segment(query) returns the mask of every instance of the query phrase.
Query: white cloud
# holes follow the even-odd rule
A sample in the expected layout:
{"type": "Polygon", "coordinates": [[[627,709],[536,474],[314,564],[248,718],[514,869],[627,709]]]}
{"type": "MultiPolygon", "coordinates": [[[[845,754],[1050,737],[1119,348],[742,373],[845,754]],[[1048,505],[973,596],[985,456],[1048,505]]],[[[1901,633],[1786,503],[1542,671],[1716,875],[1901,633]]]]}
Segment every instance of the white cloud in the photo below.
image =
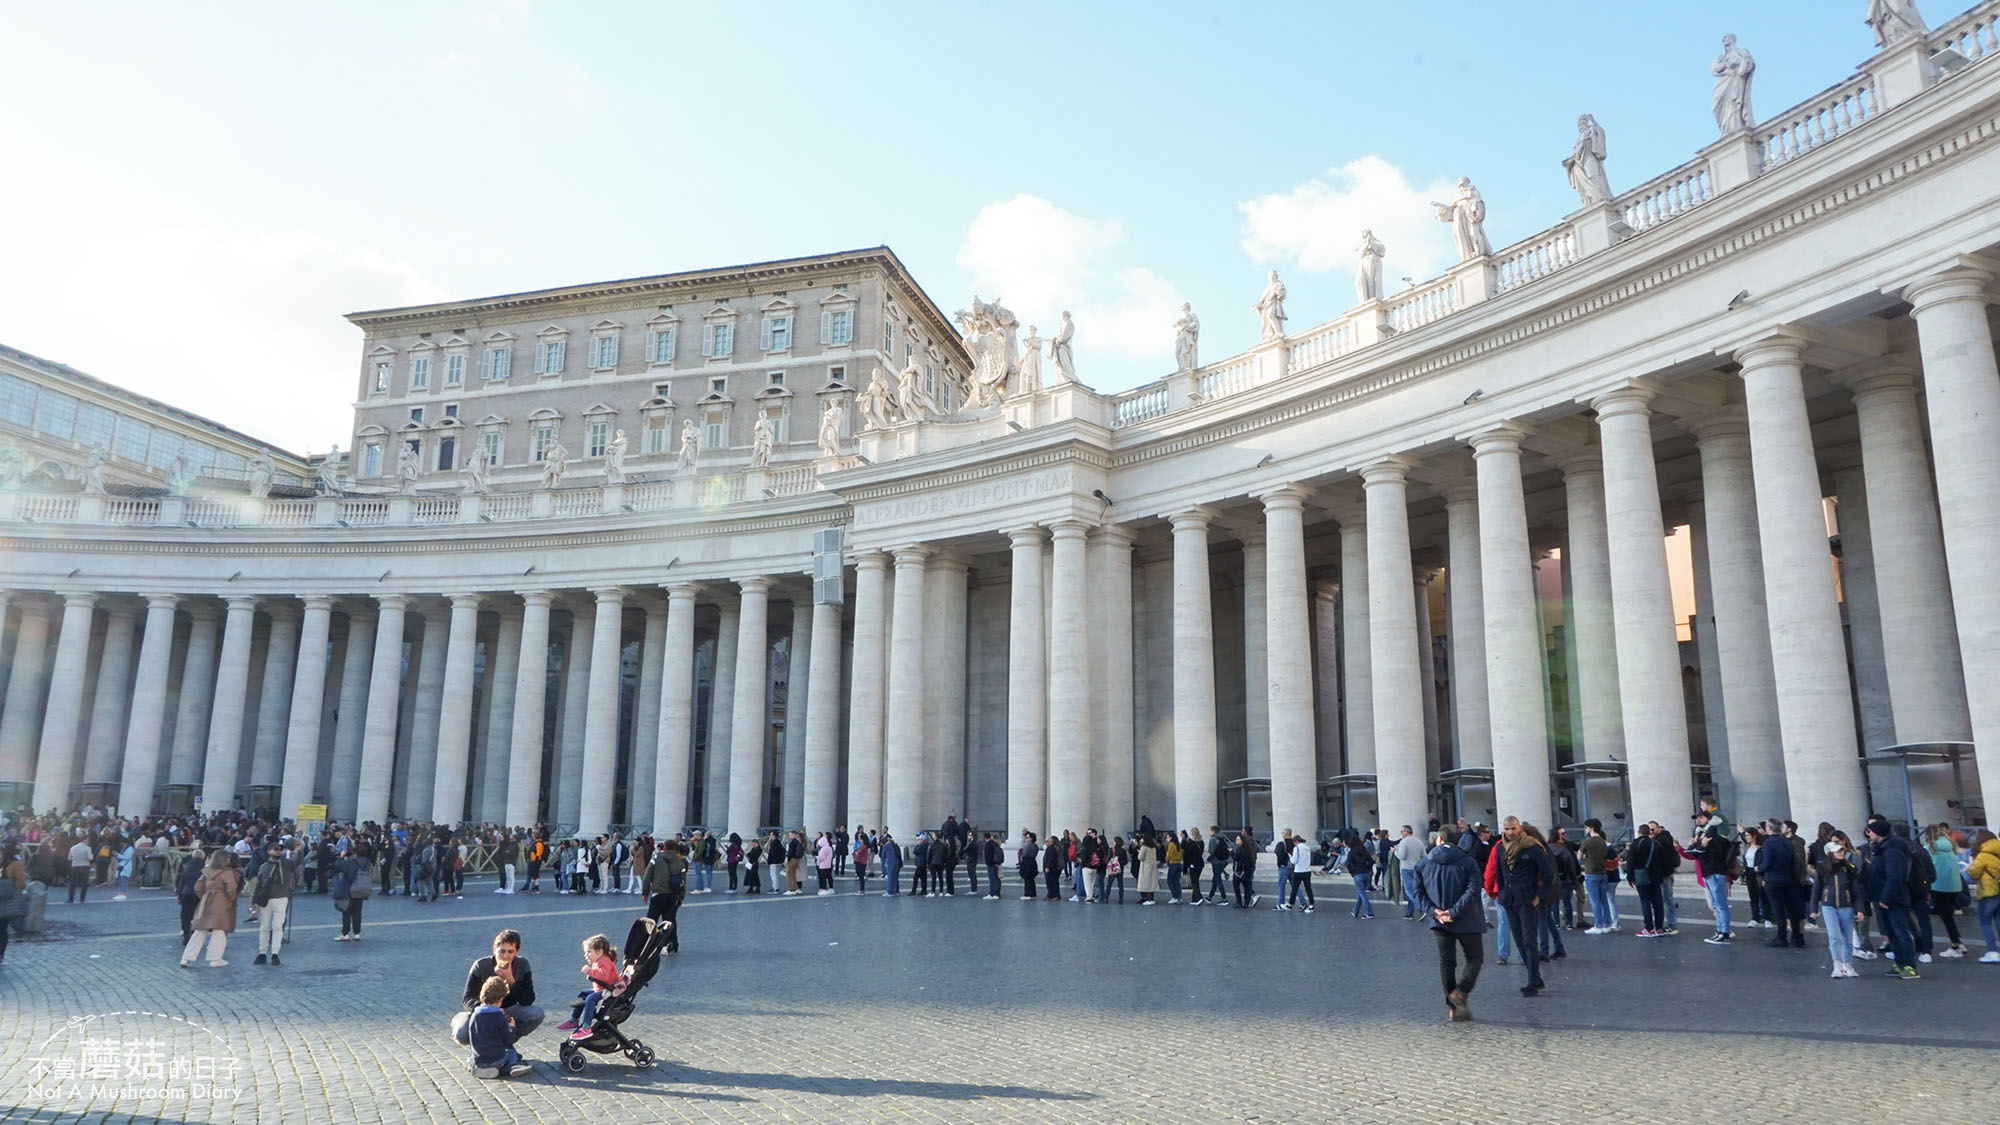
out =
{"type": "Polygon", "coordinates": [[[1369,229],[1386,245],[1385,286],[1392,294],[1401,287],[1398,278],[1407,275],[1421,281],[1440,274],[1456,260],[1448,226],[1436,220],[1430,201],[1450,201],[1456,190],[1453,179],[1440,179],[1422,188],[1412,187],[1404,172],[1378,155],[1367,155],[1335,168],[1284,193],[1267,194],[1238,205],[1245,217],[1241,248],[1256,262],[1291,263],[1304,271],[1352,273],[1361,230],[1369,229]]]}
{"type": "Polygon", "coordinates": [[[365,247],[346,247],[307,230],[231,234],[197,226],[97,233],[66,244],[62,254],[38,254],[51,268],[0,280],[0,304],[7,308],[8,343],[300,452],[323,450],[336,441],[346,444],[360,369],[360,333],[340,317],[346,311],[448,299],[412,264],[365,247]],[[106,296],[112,278],[118,295],[97,304],[81,295],[106,296]]]}
{"type": "Polygon", "coordinates": [[[1092,354],[1129,361],[1171,360],[1174,329],[1183,297],[1174,284],[1147,269],[1116,260],[1127,236],[1117,218],[1094,219],[1073,214],[1042,198],[1026,194],[983,207],[968,226],[956,259],[981,298],[1002,300],[1026,324],[1038,325],[1044,338],[1053,335],[1063,310],[1071,310],[1076,327],[1075,347],[1080,379],[1091,386],[1108,387],[1107,371],[1092,374],[1092,354]]]}

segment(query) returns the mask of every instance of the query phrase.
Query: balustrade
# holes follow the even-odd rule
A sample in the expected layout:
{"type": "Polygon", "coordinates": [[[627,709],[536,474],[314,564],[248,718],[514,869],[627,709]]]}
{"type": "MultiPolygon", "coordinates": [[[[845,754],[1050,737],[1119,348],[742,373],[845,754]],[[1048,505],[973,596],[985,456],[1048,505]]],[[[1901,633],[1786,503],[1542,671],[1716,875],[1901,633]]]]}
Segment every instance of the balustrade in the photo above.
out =
{"type": "Polygon", "coordinates": [[[1290,340],[1286,361],[1286,373],[1291,374],[1324,364],[1359,347],[1356,322],[1351,317],[1337,320],[1314,328],[1290,340]]]}
{"type": "Polygon", "coordinates": [[[1760,128],[1757,133],[1764,169],[1768,170],[1799,157],[1856,128],[1881,110],[1872,75],[1864,71],[1760,128]]]}
{"type": "Polygon", "coordinates": [[[1676,217],[1710,200],[1714,193],[1706,158],[1696,158],[1621,196],[1613,203],[1613,209],[1633,232],[1640,232],[1676,217]]]}
{"type": "Polygon", "coordinates": [[[1545,276],[1573,263],[1580,258],[1575,232],[1570,226],[1562,225],[1503,250],[1495,256],[1497,290],[1504,292],[1545,276]]]}
{"type": "Polygon", "coordinates": [[[1390,324],[1399,332],[1406,332],[1449,315],[1460,308],[1462,301],[1462,288],[1457,278],[1449,276],[1412,289],[1391,299],[1389,305],[1390,324]]]}
{"type": "MultiPolygon", "coordinates": [[[[1940,26],[1927,38],[1927,45],[1933,53],[1952,50],[1968,62],[1974,62],[2000,52],[2000,4],[1987,4],[1966,13],[1940,26]]],[[[1943,77],[1951,77],[1948,71],[1943,77]]]]}
{"type": "Polygon", "coordinates": [[[1113,428],[1123,427],[1164,415],[1168,412],[1168,396],[1165,384],[1155,383],[1126,392],[1115,398],[1113,428]]]}

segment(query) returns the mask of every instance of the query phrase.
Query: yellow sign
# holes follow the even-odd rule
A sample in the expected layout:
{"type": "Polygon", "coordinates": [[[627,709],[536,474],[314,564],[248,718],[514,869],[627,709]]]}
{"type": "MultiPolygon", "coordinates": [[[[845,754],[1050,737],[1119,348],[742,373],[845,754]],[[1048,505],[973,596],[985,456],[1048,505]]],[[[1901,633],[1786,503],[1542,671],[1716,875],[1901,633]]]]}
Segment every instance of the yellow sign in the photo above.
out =
{"type": "Polygon", "coordinates": [[[300,804],[297,809],[296,822],[301,823],[312,821],[324,822],[327,818],[327,806],[323,804],[300,804]]]}

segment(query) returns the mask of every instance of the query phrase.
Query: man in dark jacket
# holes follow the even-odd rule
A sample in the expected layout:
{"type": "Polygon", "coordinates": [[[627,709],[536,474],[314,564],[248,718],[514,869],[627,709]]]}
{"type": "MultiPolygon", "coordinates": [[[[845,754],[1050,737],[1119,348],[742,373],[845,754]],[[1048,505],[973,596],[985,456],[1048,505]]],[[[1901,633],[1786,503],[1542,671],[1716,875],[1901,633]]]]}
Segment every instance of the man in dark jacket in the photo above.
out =
{"type": "Polygon", "coordinates": [[[1441,977],[1450,1016],[1455,1021],[1471,1020],[1468,998],[1474,987],[1483,962],[1482,936],[1486,926],[1481,901],[1481,871],[1471,855],[1451,842],[1449,833],[1433,833],[1433,848],[1415,867],[1406,889],[1417,909],[1430,919],[1437,944],[1441,977]],[[1465,975],[1458,976],[1459,953],[1464,952],[1465,975]]]}
{"type": "Polygon", "coordinates": [[[1777,936],[1766,943],[1770,947],[1804,946],[1803,912],[1795,909],[1795,902],[1803,900],[1803,863],[1799,854],[1782,834],[1782,823],[1775,818],[1765,821],[1767,832],[1755,862],[1756,868],[1762,876],[1771,914],[1777,923],[1777,936]]]}
{"type": "Polygon", "coordinates": [[[985,836],[983,847],[983,858],[987,873],[987,892],[985,899],[997,901],[1000,897],[1000,872],[1004,857],[1004,851],[996,833],[988,832],[985,836]]]}
{"type": "Polygon", "coordinates": [[[885,888],[884,897],[897,897],[899,893],[899,874],[902,863],[902,852],[900,846],[886,828],[881,831],[879,844],[885,888]]]}
{"type": "Polygon", "coordinates": [[[1867,868],[1868,898],[1873,903],[1882,928],[1891,945],[1893,964],[1886,974],[1904,979],[1920,979],[1915,964],[1915,950],[1910,931],[1910,874],[1912,863],[1912,848],[1906,839],[1892,835],[1887,818],[1875,816],[1867,820],[1865,832],[1873,853],[1867,868]]]}
{"type": "Polygon", "coordinates": [[[1521,990],[1522,996],[1534,996],[1546,987],[1540,973],[1539,932],[1543,905],[1556,891],[1556,878],[1552,862],[1545,847],[1532,835],[1526,832],[1518,818],[1510,816],[1503,820],[1502,830],[1499,901],[1505,912],[1512,937],[1527,970],[1528,980],[1521,990]]]}

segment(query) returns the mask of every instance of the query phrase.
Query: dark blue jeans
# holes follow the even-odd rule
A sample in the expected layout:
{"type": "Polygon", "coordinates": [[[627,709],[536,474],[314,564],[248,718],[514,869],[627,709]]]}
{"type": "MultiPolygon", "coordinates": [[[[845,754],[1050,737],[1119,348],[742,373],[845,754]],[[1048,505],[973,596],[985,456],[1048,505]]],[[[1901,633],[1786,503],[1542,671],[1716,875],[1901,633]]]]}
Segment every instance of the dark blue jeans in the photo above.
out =
{"type": "Polygon", "coordinates": [[[1910,907],[1900,904],[1890,904],[1881,910],[1881,925],[1891,945],[1893,963],[1899,967],[1906,966],[1914,967],[1916,957],[1910,926],[1910,907]]]}

